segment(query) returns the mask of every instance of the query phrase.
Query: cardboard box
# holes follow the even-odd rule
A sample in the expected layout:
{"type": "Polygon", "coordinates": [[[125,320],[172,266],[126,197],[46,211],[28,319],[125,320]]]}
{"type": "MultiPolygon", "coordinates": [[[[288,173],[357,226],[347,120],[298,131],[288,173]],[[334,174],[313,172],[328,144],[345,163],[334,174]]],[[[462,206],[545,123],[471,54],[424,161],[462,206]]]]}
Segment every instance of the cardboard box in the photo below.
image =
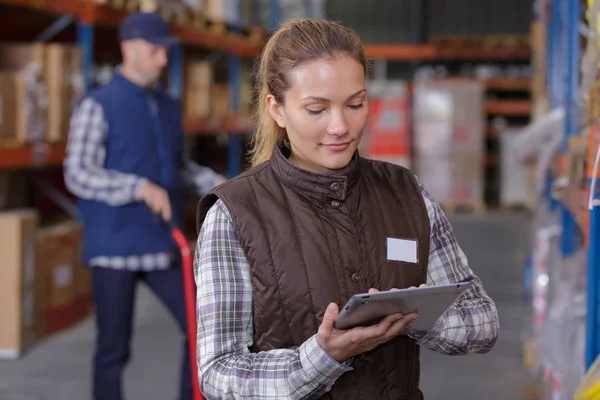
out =
{"type": "Polygon", "coordinates": [[[234,24],[238,24],[241,20],[241,8],[238,8],[237,0],[205,0],[204,5],[204,11],[208,19],[209,19],[215,22],[222,22],[234,24]]]}
{"type": "Polygon", "coordinates": [[[6,72],[19,73],[26,77],[25,96],[20,94],[16,104],[17,110],[27,110],[29,124],[25,136],[18,134],[14,136],[21,142],[44,139],[53,142],[65,141],[68,135],[68,127],[72,108],[83,93],[82,57],[80,45],[51,43],[49,44],[6,44],[0,45],[0,69],[6,72]]]}
{"type": "Polygon", "coordinates": [[[211,100],[212,68],[211,64],[207,62],[190,60],[186,64],[185,89],[183,103],[183,108],[184,118],[189,119],[200,119],[209,117],[211,100]]]}
{"type": "Polygon", "coordinates": [[[70,71],[69,79],[70,89],[70,108],[72,111],[78,101],[83,97],[85,89],[84,86],[83,63],[83,51],[81,45],[70,45],[70,71]]]}
{"type": "Polygon", "coordinates": [[[76,221],[67,221],[48,227],[39,229],[37,240],[39,269],[43,275],[41,291],[44,297],[44,305],[40,319],[42,323],[40,335],[48,335],[69,328],[75,321],[76,282],[75,278],[76,270],[80,265],[80,249],[81,225],[76,221]]]}
{"type": "Polygon", "coordinates": [[[211,90],[211,107],[210,116],[214,118],[224,118],[229,117],[231,108],[230,105],[230,88],[228,84],[221,83],[217,83],[212,85],[211,90]]]}
{"type": "Polygon", "coordinates": [[[46,78],[48,93],[48,111],[47,132],[46,139],[52,142],[58,142],[63,140],[67,137],[68,129],[68,123],[71,109],[70,84],[70,47],[54,43],[47,45],[45,62],[46,78]]]}
{"type": "Polygon", "coordinates": [[[39,140],[45,136],[46,129],[47,107],[46,88],[44,83],[40,81],[33,81],[29,73],[25,71],[14,71],[12,72],[0,72],[0,91],[1,105],[0,138],[13,139],[21,143],[39,140]]]}
{"type": "Polygon", "coordinates": [[[4,73],[0,72],[0,139],[16,139],[17,135],[17,117],[18,109],[17,96],[18,86],[15,80],[15,75],[12,73],[4,73]]]}
{"type": "Polygon", "coordinates": [[[45,61],[45,44],[41,43],[3,43],[0,47],[0,69],[11,71],[21,71],[25,70],[29,72],[37,74],[43,78],[45,61]]]}
{"type": "Polygon", "coordinates": [[[7,212],[0,212],[0,322],[0,359],[14,359],[19,357],[23,350],[37,339],[37,311],[41,300],[36,286],[40,276],[36,270],[36,250],[35,245],[38,216],[36,211],[31,209],[23,209],[7,212]]]}

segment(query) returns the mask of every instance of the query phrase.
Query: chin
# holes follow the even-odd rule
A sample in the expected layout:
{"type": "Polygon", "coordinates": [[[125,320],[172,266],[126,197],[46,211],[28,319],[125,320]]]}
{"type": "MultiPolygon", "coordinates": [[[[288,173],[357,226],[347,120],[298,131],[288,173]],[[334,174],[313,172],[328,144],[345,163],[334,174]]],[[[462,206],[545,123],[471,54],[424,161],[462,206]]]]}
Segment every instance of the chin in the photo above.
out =
{"type": "Polygon", "coordinates": [[[343,169],[349,164],[352,159],[353,152],[348,154],[342,154],[334,156],[330,156],[320,164],[326,168],[333,171],[338,171],[343,169]]]}

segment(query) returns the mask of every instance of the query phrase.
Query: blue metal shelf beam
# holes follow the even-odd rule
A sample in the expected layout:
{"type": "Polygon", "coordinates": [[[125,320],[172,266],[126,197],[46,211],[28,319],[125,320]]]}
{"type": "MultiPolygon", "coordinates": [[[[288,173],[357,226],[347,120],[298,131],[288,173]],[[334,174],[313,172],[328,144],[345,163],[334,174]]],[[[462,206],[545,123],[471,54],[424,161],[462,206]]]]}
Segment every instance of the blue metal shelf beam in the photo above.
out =
{"type": "MultiPolygon", "coordinates": [[[[241,58],[232,55],[229,62],[229,82],[231,93],[231,109],[234,113],[238,111],[241,91],[241,58]]],[[[241,156],[243,141],[243,136],[234,134],[229,136],[228,157],[228,177],[231,178],[239,174],[241,170],[241,156]]]]}
{"type": "Polygon", "coordinates": [[[183,88],[184,82],[183,83],[184,67],[184,52],[183,47],[180,43],[175,45],[171,46],[170,50],[169,59],[169,92],[174,96],[178,98],[182,96],[183,92],[183,88]]]}
{"type": "Polygon", "coordinates": [[[91,88],[93,81],[93,66],[94,44],[94,30],[92,25],[80,22],[78,22],[78,41],[82,49],[82,63],[84,94],[88,93],[91,88]]]}
{"type": "MultiPolygon", "coordinates": [[[[577,134],[578,128],[578,117],[577,100],[579,84],[579,71],[580,51],[579,34],[580,12],[580,1],[564,1],[563,3],[566,9],[567,22],[564,26],[565,35],[564,36],[566,51],[566,57],[561,57],[560,60],[564,60],[565,68],[565,86],[564,96],[565,118],[564,130],[562,148],[563,155],[567,154],[569,137],[577,134]]],[[[571,256],[576,250],[577,227],[573,216],[565,206],[561,208],[562,220],[561,251],[563,256],[571,256]]]]}
{"type": "MultiPolygon", "coordinates": [[[[600,317],[599,313],[600,309],[600,250],[599,246],[600,222],[600,211],[598,206],[593,206],[590,212],[589,221],[588,273],[587,286],[587,300],[586,333],[585,368],[587,371],[600,353],[600,317]]],[[[599,189],[597,181],[595,192],[593,198],[598,198],[599,189]]],[[[579,9],[573,5],[572,13],[579,13],[579,9]]],[[[577,34],[577,38],[571,38],[572,42],[578,44],[579,39],[577,34]]],[[[589,23],[594,30],[595,25],[595,21],[589,23]]],[[[577,31],[577,26],[571,26],[572,31],[577,31]]],[[[575,15],[569,15],[573,22],[575,21],[575,15]]],[[[578,75],[579,69],[573,71],[573,75],[578,75]]],[[[578,6],[580,2],[575,1],[576,5],[578,6]]],[[[578,120],[573,120],[573,125],[578,120]]]]}

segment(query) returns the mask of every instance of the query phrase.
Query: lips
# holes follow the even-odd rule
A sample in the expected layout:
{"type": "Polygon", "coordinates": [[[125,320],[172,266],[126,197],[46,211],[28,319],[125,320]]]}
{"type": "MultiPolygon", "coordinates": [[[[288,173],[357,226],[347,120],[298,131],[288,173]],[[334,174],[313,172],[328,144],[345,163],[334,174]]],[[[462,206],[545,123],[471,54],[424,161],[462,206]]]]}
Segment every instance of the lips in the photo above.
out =
{"type": "Polygon", "coordinates": [[[326,144],[323,145],[328,149],[332,151],[343,151],[347,149],[350,145],[350,142],[345,142],[347,143],[326,144]]]}

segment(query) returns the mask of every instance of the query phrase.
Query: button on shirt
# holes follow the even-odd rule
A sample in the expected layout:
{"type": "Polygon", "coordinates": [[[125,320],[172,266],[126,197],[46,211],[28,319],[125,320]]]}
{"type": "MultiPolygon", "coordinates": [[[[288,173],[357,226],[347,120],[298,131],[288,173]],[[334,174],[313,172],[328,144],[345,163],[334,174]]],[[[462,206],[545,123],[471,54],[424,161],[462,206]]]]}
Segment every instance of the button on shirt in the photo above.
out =
{"type": "MultiPolygon", "coordinates": [[[[64,162],[65,178],[65,183],[69,190],[80,198],[93,199],[117,207],[130,203],[142,201],[139,195],[140,186],[145,181],[143,177],[103,168],[106,154],[105,142],[107,135],[108,122],[104,116],[102,106],[91,98],[85,98],[75,110],[71,119],[67,150],[67,155],[64,162]]],[[[175,255],[170,253],[152,253],[138,256],[130,256],[126,257],[114,256],[110,257],[100,256],[89,261],[91,266],[119,269],[148,271],[166,269],[170,267],[175,255]]],[[[198,196],[202,196],[225,178],[209,168],[200,166],[189,160],[186,156],[182,173],[185,184],[194,188],[198,196]]]]}
{"type": "MultiPolygon", "coordinates": [[[[241,398],[317,398],[328,392],[337,379],[351,368],[352,359],[339,363],[329,356],[313,336],[296,349],[280,349],[253,354],[248,350],[253,344],[253,286],[249,263],[238,239],[231,217],[223,203],[219,199],[207,214],[199,235],[195,258],[195,276],[197,285],[198,335],[198,362],[203,392],[207,398],[225,400],[241,398]]],[[[495,304],[485,292],[480,280],[469,267],[466,257],[457,242],[447,217],[419,181],[428,213],[431,229],[427,284],[433,286],[471,280],[472,286],[444,314],[429,331],[412,336],[418,344],[440,353],[453,355],[489,351],[495,342],[499,328],[495,304]]],[[[356,274],[350,277],[355,281],[361,277],[356,274]]]]}

